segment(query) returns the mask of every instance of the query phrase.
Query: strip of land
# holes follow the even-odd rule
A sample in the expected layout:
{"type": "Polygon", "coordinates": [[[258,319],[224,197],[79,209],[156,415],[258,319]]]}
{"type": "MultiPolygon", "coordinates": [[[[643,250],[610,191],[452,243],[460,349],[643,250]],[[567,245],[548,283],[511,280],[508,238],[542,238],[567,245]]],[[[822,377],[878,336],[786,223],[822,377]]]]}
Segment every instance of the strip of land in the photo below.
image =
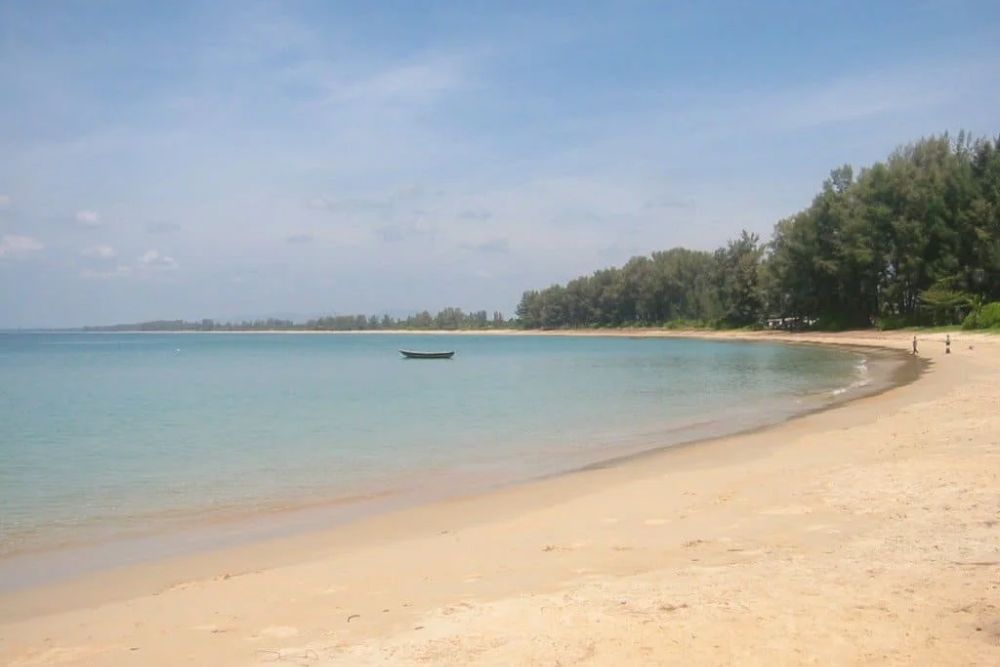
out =
{"type": "MultiPolygon", "coordinates": [[[[336,664],[402,663],[467,664],[999,664],[1000,652],[1000,337],[955,333],[947,356],[943,334],[920,335],[920,356],[930,363],[920,379],[903,387],[753,433],[729,437],[472,497],[395,512],[330,531],[109,572],[45,589],[28,590],[0,598],[0,663],[13,665],[336,664]]],[[[913,333],[783,334],[746,332],[711,336],[909,349],[913,333]]],[[[639,329],[619,335],[680,335],[639,329]]]]}

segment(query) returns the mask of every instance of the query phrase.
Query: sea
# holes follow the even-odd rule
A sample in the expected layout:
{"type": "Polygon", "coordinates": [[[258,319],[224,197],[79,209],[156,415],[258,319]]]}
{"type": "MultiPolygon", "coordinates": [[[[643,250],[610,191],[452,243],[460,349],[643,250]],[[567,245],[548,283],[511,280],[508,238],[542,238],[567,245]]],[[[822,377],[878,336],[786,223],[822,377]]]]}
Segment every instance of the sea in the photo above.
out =
{"type": "Polygon", "coordinates": [[[682,339],[534,335],[1,333],[0,338],[0,590],[150,558],[322,526],[433,499],[476,492],[636,456],[645,452],[777,422],[875,388],[867,352],[803,345],[682,339]],[[398,350],[455,351],[449,360],[407,360],[398,350]]]}

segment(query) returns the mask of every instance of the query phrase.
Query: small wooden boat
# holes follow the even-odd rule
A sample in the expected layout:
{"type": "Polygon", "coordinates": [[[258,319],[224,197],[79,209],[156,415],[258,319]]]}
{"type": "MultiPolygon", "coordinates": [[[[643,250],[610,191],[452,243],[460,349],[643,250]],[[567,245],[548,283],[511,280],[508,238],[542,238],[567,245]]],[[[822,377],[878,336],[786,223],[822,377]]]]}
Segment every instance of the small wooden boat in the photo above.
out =
{"type": "Polygon", "coordinates": [[[405,350],[399,350],[402,355],[406,358],[415,359],[450,359],[455,353],[454,351],[438,352],[425,352],[405,350]]]}

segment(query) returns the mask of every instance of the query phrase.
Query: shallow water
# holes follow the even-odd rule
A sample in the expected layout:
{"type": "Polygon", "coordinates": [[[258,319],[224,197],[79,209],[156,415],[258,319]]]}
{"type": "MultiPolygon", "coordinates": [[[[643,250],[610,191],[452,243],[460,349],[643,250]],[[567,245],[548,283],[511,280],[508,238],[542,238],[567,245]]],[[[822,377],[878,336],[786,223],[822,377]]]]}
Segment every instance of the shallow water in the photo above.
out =
{"type": "Polygon", "coordinates": [[[807,346],[669,339],[527,336],[145,334],[0,334],[0,558],[165,531],[197,522],[340,500],[340,506],[396,494],[433,495],[447,488],[467,490],[559,472],[650,448],[773,422],[821,405],[868,382],[865,359],[860,353],[807,346]],[[456,350],[453,360],[403,360],[397,349],[456,350]]]}

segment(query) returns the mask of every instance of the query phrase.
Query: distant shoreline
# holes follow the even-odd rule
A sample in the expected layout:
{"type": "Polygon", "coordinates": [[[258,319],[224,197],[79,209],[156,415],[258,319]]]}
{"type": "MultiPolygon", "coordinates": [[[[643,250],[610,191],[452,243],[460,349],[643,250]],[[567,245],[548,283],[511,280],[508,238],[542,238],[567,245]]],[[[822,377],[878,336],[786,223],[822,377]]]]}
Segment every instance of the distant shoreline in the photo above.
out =
{"type": "Polygon", "coordinates": [[[721,329],[699,328],[629,327],[546,329],[496,328],[477,329],[473,328],[453,329],[362,329],[344,330],[322,329],[260,329],[214,330],[185,329],[171,330],[144,330],[140,329],[102,330],[78,328],[40,329],[12,329],[0,330],[0,334],[197,334],[227,335],[231,334],[274,335],[288,334],[295,335],[491,335],[518,336],[577,336],[685,338],[794,340],[819,337],[828,338],[864,337],[868,339],[892,339],[902,335],[918,335],[953,333],[994,333],[989,329],[966,331],[957,326],[951,327],[913,327],[892,330],[864,329],[852,329],[836,331],[814,330],[791,331],[782,329],[721,329]]]}
{"type": "Polygon", "coordinates": [[[173,331],[158,331],[136,330],[108,331],[62,330],[26,331],[20,333],[99,335],[117,334],[130,335],[316,335],[324,335],[455,336],[511,336],[584,337],[684,339],[754,342],[777,342],[793,344],[819,344],[853,348],[885,348],[909,352],[913,335],[922,340],[940,339],[942,343],[946,334],[960,336],[972,334],[989,336],[1000,333],[989,330],[966,331],[930,327],[900,330],[886,330],[868,329],[831,332],[819,331],[792,331],[768,329],[672,329],[649,327],[628,328],[560,329],[445,329],[421,330],[399,329],[371,330],[262,330],[204,331],[189,329],[173,331]]]}

